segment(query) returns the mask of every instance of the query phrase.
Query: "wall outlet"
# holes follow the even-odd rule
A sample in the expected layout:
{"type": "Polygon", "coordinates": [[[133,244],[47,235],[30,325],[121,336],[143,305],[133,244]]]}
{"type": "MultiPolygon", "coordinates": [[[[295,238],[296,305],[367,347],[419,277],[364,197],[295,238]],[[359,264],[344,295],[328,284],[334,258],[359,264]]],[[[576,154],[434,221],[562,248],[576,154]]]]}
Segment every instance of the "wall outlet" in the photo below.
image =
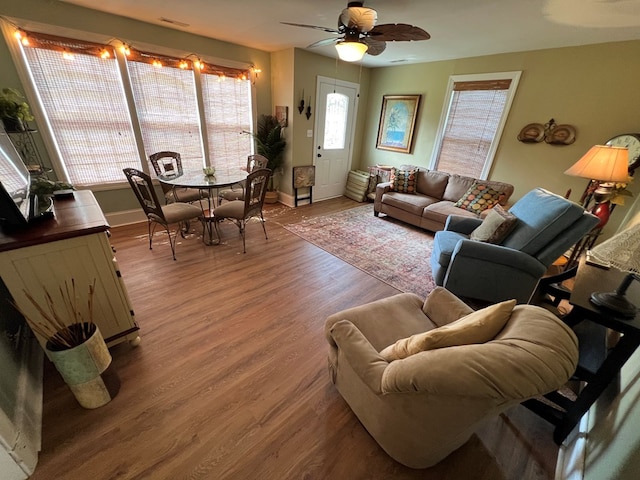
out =
{"type": "Polygon", "coordinates": [[[307,136],[308,138],[312,138],[313,134],[313,130],[309,129],[308,131],[307,129],[307,136]]]}

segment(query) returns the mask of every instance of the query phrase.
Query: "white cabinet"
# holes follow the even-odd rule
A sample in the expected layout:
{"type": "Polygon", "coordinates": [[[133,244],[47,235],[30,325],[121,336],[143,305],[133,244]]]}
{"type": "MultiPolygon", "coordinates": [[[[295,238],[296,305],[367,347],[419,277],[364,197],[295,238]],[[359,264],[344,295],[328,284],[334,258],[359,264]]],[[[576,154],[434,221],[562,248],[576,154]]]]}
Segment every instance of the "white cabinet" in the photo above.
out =
{"type": "MultiPolygon", "coordinates": [[[[65,288],[65,282],[74,279],[79,298],[86,298],[89,286],[95,279],[96,287],[93,299],[93,317],[108,345],[112,345],[127,340],[135,343],[139,342],[138,329],[124,283],[121,278],[108,237],[108,225],[91,191],[75,191],[73,199],[57,200],[54,205],[55,217],[11,237],[3,233],[0,237],[0,275],[15,302],[29,318],[38,318],[36,309],[26,296],[26,291],[39,303],[44,304],[45,289],[52,296],[55,307],[65,311],[60,288],[65,288]]],[[[39,342],[44,346],[46,339],[38,337],[39,342]]]]}

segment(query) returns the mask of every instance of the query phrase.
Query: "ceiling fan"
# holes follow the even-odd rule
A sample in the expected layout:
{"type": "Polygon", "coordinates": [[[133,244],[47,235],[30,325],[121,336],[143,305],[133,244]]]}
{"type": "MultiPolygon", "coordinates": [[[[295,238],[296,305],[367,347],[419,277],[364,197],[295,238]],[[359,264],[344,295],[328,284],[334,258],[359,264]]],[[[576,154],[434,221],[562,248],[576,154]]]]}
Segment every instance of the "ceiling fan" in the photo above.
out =
{"type": "Polygon", "coordinates": [[[280,23],[294,26],[321,30],[330,33],[340,35],[340,37],[324,39],[307,46],[310,48],[335,44],[339,57],[345,61],[356,61],[361,60],[365,53],[375,56],[380,54],[385,50],[387,41],[409,41],[426,40],[430,38],[430,34],[418,27],[407,24],[386,24],[376,25],[377,13],[374,9],[362,6],[364,2],[349,2],[338,18],[338,29],[318,26],[285,22],[280,23]]]}

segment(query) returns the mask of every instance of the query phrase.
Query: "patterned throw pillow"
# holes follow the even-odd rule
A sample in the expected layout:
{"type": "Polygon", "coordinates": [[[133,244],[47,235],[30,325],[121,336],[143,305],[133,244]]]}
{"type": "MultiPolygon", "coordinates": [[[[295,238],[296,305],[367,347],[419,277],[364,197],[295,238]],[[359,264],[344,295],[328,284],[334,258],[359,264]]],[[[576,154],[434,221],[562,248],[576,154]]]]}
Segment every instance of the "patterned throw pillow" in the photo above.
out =
{"type": "Polygon", "coordinates": [[[504,194],[486,185],[476,182],[475,182],[467,191],[454,205],[455,206],[478,214],[487,209],[492,207],[500,201],[504,194]]]}
{"type": "Polygon", "coordinates": [[[506,211],[498,204],[493,207],[483,221],[481,225],[476,228],[470,235],[470,239],[494,244],[500,244],[505,237],[513,230],[517,223],[518,219],[512,214],[506,211]]]}
{"type": "Polygon", "coordinates": [[[418,170],[414,169],[408,170],[404,170],[392,168],[390,174],[391,190],[405,193],[416,194],[417,176],[418,170]]]}

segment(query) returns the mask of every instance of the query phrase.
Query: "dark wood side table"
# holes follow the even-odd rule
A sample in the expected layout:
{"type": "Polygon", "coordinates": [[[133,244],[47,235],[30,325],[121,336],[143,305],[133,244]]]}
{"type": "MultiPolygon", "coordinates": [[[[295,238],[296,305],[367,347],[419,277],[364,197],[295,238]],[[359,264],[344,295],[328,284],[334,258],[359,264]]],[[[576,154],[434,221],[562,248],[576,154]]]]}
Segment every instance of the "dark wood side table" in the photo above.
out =
{"type": "MultiPolygon", "coordinates": [[[[583,257],[579,264],[574,286],[569,301],[573,307],[571,311],[563,320],[571,327],[577,329],[585,322],[621,333],[620,341],[594,364],[593,358],[584,358],[593,352],[581,348],[581,355],[576,378],[587,383],[573,402],[555,392],[544,396],[564,410],[556,409],[536,399],[527,400],[522,404],[556,426],[554,433],[554,442],[560,445],[610,383],[615,379],[623,366],[640,344],[640,312],[633,319],[624,319],[610,311],[597,307],[590,302],[590,294],[596,291],[614,291],[618,286],[626,274],[615,269],[605,269],[587,264],[583,257]]],[[[636,306],[640,306],[640,282],[634,281],[627,292],[627,296],[636,306]]]]}

